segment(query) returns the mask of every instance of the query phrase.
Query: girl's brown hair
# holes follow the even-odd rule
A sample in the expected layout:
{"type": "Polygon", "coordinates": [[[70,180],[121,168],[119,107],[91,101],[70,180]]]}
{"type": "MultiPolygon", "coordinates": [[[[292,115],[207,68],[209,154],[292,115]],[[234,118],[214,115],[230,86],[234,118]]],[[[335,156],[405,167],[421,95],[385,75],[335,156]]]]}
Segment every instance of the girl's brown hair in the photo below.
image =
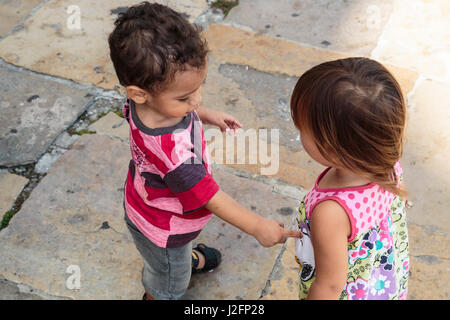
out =
{"type": "Polygon", "coordinates": [[[378,62],[367,58],[347,58],[323,63],[312,68],[302,75],[295,86],[291,99],[291,114],[296,127],[301,131],[305,130],[313,136],[317,147],[321,154],[331,162],[344,167],[378,184],[386,190],[401,196],[405,196],[405,191],[397,187],[398,178],[395,173],[394,166],[403,154],[403,138],[406,119],[406,108],[404,99],[399,85],[390,72],[378,62]]]}

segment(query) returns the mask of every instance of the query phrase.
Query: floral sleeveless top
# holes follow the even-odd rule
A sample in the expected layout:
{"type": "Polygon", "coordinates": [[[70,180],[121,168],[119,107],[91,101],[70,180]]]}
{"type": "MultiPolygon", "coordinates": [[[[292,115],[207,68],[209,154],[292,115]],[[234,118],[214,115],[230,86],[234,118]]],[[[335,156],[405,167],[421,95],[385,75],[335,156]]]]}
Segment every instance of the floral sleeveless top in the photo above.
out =
{"type": "MultiPolygon", "coordinates": [[[[340,295],[340,299],[344,300],[389,299],[406,299],[409,269],[408,236],[406,222],[405,201],[374,183],[362,186],[333,189],[326,189],[318,187],[318,183],[330,168],[327,168],[318,178],[314,186],[306,195],[300,203],[297,221],[297,226],[303,234],[303,238],[296,240],[296,260],[299,264],[299,299],[306,299],[310,287],[315,278],[315,267],[313,246],[310,235],[310,223],[311,213],[316,205],[325,200],[333,200],[338,202],[345,210],[351,222],[351,234],[348,240],[348,273],[347,282],[340,295]]],[[[397,162],[395,169],[400,184],[402,177],[401,164],[397,162]]]]}

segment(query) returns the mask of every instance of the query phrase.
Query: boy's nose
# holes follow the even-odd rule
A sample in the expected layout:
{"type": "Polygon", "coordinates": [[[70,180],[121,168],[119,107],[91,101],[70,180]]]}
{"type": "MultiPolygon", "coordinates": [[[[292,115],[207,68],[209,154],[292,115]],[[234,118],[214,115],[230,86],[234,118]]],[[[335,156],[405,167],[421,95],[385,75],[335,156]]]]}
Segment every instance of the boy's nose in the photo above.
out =
{"type": "Polygon", "coordinates": [[[200,104],[202,101],[201,90],[197,90],[193,96],[191,100],[191,105],[196,107],[196,106],[200,105],[200,104]]]}

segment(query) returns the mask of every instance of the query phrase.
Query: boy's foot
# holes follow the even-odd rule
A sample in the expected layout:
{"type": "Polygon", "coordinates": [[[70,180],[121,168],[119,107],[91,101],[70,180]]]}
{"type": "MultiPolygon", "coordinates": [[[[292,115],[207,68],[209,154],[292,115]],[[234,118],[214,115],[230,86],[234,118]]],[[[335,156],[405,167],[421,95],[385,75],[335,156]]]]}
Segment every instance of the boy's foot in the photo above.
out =
{"type": "Polygon", "coordinates": [[[196,246],[198,247],[193,248],[192,253],[192,274],[214,270],[221,262],[221,256],[220,252],[216,249],[207,246],[201,243],[196,246]]]}
{"type": "Polygon", "coordinates": [[[193,268],[198,269],[196,270],[201,269],[204,267],[205,263],[205,259],[204,255],[200,252],[194,249],[192,251],[192,256],[193,268]]]}

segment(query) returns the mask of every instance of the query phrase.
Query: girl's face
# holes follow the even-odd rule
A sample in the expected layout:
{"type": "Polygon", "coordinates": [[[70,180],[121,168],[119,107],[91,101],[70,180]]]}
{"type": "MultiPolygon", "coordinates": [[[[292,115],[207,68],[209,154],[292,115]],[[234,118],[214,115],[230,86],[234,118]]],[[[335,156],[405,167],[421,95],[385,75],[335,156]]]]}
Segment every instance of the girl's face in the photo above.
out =
{"type": "Polygon", "coordinates": [[[315,143],[313,137],[307,130],[302,130],[304,131],[300,133],[301,138],[301,142],[303,146],[304,149],[312,159],[324,166],[329,167],[333,166],[333,164],[322,156],[315,143]]]}

